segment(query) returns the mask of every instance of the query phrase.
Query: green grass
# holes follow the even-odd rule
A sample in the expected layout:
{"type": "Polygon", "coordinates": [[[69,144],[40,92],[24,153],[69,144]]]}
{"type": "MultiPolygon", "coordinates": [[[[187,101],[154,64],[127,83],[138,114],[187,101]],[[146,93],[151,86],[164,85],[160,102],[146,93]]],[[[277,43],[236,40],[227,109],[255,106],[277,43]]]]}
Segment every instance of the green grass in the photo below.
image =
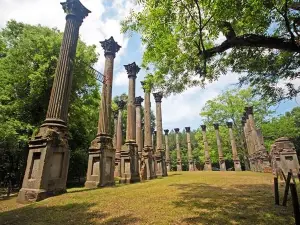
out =
{"type": "MultiPolygon", "coordinates": [[[[83,188],[69,189],[67,194],[49,198],[43,201],[26,206],[17,204],[15,197],[0,202],[0,224],[23,225],[42,225],[46,224],[53,225],[74,225],[89,224],[94,225],[156,224],[176,224],[180,225],[191,224],[207,224],[212,225],[216,224],[267,225],[284,225],[293,224],[293,213],[290,199],[287,207],[275,206],[273,195],[273,178],[271,174],[267,174],[247,172],[173,172],[166,178],[128,185],[122,185],[110,188],[88,190],[83,188]]],[[[284,188],[281,184],[280,188],[282,192],[284,188]]]]}

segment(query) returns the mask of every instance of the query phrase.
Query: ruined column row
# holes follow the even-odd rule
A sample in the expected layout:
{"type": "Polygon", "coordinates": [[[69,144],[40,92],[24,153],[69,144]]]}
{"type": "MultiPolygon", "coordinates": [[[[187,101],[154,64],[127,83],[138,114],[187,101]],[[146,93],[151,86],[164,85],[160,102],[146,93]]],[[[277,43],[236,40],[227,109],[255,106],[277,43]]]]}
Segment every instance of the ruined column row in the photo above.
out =
{"type": "MultiPolygon", "coordinates": [[[[202,134],[203,138],[204,152],[204,161],[205,159],[204,168],[205,171],[212,171],[212,166],[210,156],[210,150],[206,134],[206,125],[201,125],[202,134]]],[[[229,130],[230,140],[232,148],[232,152],[234,164],[235,171],[241,171],[241,166],[240,161],[238,156],[236,144],[232,128],[232,122],[227,122],[227,126],[229,130]]],[[[226,167],[224,157],[223,155],[222,142],[219,131],[219,124],[215,123],[214,126],[216,137],[218,150],[220,171],[226,171],[226,167]]],[[[186,133],[186,138],[188,153],[188,165],[189,171],[195,171],[196,169],[193,159],[191,140],[190,127],[185,127],[186,133]]],[[[180,144],[179,135],[179,128],[174,128],[176,141],[177,171],[182,171],[182,160],[180,144]]],[[[168,138],[169,130],[165,130],[165,137],[166,159],[166,163],[169,172],[170,170],[170,159],[169,142],[168,138]]]]}

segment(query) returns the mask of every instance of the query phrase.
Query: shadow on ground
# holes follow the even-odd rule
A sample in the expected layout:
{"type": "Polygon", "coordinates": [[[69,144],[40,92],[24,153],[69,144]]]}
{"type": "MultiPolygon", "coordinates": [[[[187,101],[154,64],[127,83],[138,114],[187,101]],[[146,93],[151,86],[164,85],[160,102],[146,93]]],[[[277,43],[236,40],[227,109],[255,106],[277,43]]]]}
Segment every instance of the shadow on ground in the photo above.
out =
{"type": "Polygon", "coordinates": [[[264,225],[283,225],[294,224],[293,213],[291,206],[292,202],[289,202],[290,207],[275,206],[273,198],[272,185],[248,185],[238,185],[231,187],[219,187],[202,183],[194,183],[192,184],[175,184],[170,186],[178,188],[181,192],[180,196],[181,200],[172,202],[175,206],[185,208],[193,212],[196,216],[183,219],[181,224],[201,224],[216,225],[220,224],[224,225],[230,224],[251,225],[255,224],[264,225]]]}
{"type": "Polygon", "coordinates": [[[17,209],[7,212],[0,213],[0,224],[3,225],[82,225],[86,224],[93,225],[99,224],[104,225],[120,225],[135,224],[140,220],[137,218],[131,216],[133,215],[125,215],[117,217],[108,218],[113,215],[99,211],[94,211],[90,209],[96,204],[83,203],[85,204],[69,204],[61,206],[49,207],[37,207],[37,204],[29,205],[22,208],[17,209]]]}

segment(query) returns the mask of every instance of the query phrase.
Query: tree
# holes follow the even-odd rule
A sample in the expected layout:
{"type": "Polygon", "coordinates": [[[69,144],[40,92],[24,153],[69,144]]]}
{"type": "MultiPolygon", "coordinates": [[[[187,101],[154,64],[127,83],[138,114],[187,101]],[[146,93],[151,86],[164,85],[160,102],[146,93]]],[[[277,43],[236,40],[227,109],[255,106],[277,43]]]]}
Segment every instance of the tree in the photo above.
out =
{"type": "Polygon", "coordinates": [[[265,144],[268,150],[270,147],[274,143],[277,138],[283,137],[287,137],[294,143],[298,156],[300,155],[300,144],[299,146],[300,140],[300,107],[296,107],[291,110],[291,111],[277,117],[275,117],[268,121],[266,121],[261,125],[265,144]]]}
{"type": "Polygon", "coordinates": [[[164,1],[154,0],[138,0],[137,4],[142,5],[142,10],[137,12],[132,11],[129,17],[122,22],[122,32],[138,32],[141,36],[142,41],[145,46],[143,61],[143,68],[153,67],[154,85],[164,87],[166,93],[180,93],[186,88],[198,85],[204,85],[209,81],[213,81],[228,71],[239,72],[246,72],[240,79],[240,84],[249,84],[255,87],[254,92],[261,93],[266,97],[271,97],[276,101],[296,96],[300,91],[299,87],[293,85],[292,80],[299,79],[299,58],[300,48],[299,44],[300,4],[293,0],[284,0],[280,1],[270,0],[245,0],[241,1],[231,0],[168,0],[164,1]]]}
{"type": "MultiPolygon", "coordinates": [[[[243,133],[243,129],[241,123],[241,117],[243,116],[244,108],[249,105],[252,105],[254,110],[254,115],[257,127],[259,128],[264,120],[266,120],[273,112],[270,108],[273,102],[262,99],[261,96],[253,96],[251,88],[246,89],[230,89],[224,92],[215,98],[206,102],[200,113],[203,119],[203,123],[207,126],[207,134],[209,145],[210,143],[212,161],[215,162],[218,160],[218,154],[215,133],[213,126],[214,123],[220,123],[220,134],[222,138],[223,142],[223,147],[224,155],[225,159],[232,159],[231,147],[229,139],[229,133],[226,124],[227,121],[233,121],[233,128],[240,157],[243,161],[247,155],[245,147],[243,133]]],[[[199,129],[197,136],[199,141],[202,140],[202,135],[199,129]]]]}
{"type": "MultiPolygon", "coordinates": [[[[52,29],[40,26],[33,26],[13,21],[9,21],[4,29],[0,31],[0,50],[1,54],[0,63],[0,156],[0,182],[4,182],[4,177],[6,173],[14,174],[14,183],[20,186],[22,179],[22,175],[25,169],[28,149],[28,141],[42,123],[45,118],[57,62],[59,54],[63,34],[56,29],[52,29]]],[[[87,156],[87,150],[91,141],[96,134],[98,117],[99,93],[99,86],[96,81],[95,77],[89,67],[96,62],[98,57],[95,51],[96,46],[88,46],[79,40],[77,47],[76,61],[74,65],[74,76],[70,102],[68,128],[69,126],[69,144],[71,151],[71,159],[69,177],[71,179],[85,174],[85,167],[78,172],[76,166],[78,160],[72,160],[74,151],[82,151],[80,160],[86,160],[87,156]]]]}

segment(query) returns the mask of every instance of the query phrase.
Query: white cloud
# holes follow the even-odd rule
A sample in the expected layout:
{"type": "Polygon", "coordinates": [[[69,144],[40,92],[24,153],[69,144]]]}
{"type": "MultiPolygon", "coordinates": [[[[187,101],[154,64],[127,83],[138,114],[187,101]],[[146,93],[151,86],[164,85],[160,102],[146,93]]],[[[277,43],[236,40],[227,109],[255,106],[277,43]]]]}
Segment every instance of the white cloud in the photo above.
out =
{"type": "MultiPolygon", "coordinates": [[[[125,52],[128,42],[128,38],[121,34],[120,29],[120,21],[124,19],[125,13],[124,14],[125,8],[120,6],[116,14],[111,18],[105,20],[101,19],[107,11],[102,0],[81,0],[84,6],[93,12],[84,20],[84,21],[80,29],[80,33],[81,39],[89,45],[93,44],[97,46],[97,51],[100,55],[99,60],[96,66],[97,70],[103,71],[105,61],[103,51],[99,42],[112,36],[122,47],[116,58],[116,65],[120,62],[120,58],[125,52]]],[[[0,28],[4,27],[7,21],[14,19],[18,21],[34,25],[40,24],[44,26],[55,27],[62,31],[64,30],[65,22],[65,15],[60,4],[63,0],[19,0],[1,0],[0,3],[1,12],[0,17],[0,28]]]]}
{"type": "MultiPolygon", "coordinates": [[[[162,107],[163,127],[165,128],[172,129],[176,127],[183,128],[186,126],[189,126],[193,128],[197,128],[201,123],[201,119],[199,115],[201,108],[205,105],[206,101],[210,100],[214,98],[218,95],[222,93],[227,87],[238,82],[238,74],[229,73],[225,76],[222,76],[218,81],[211,83],[207,84],[205,89],[198,87],[189,88],[189,89],[182,93],[177,95],[173,95],[167,98],[162,100],[162,107]]],[[[152,109],[155,113],[155,104],[152,104],[152,109]]],[[[151,102],[154,102],[153,96],[152,98],[151,102]]]]}
{"type": "Polygon", "coordinates": [[[113,76],[115,77],[114,81],[114,85],[117,86],[128,86],[129,80],[128,81],[128,76],[124,68],[124,71],[122,71],[118,73],[115,75],[113,76]]]}

